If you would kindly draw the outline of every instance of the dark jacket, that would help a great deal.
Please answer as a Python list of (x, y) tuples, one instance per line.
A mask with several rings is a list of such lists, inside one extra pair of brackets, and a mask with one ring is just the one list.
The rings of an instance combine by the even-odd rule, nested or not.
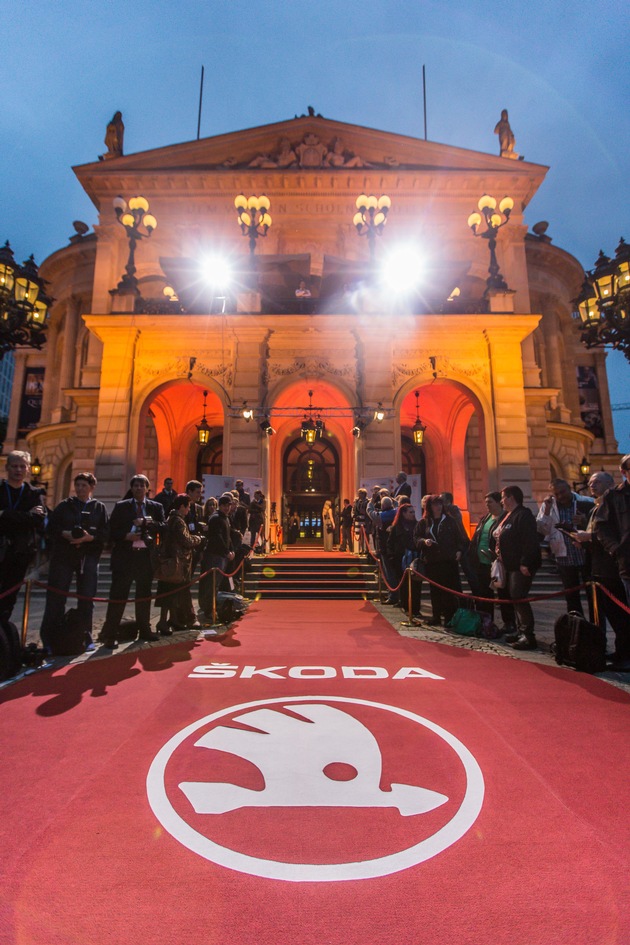
[(605, 549), (615, 560), (621, 577), (625, 580), (630, 579), (630, 483), (626, 482), (606, 492), (594, 518), (594, 532), (595, 536)]
[(167, 516), (178, 494), (174, 489), (169, 492), (162, 490), (154, 496), (154, 500), (162, 505), (164, 509), (165, 516)]
[(40, 490), (25, 482), (20, 490), (12, 490), (7, 481), (3, 479), (0, 483), (0, 536), (8, 554), (14, 554), (22, 556), (31, 556), (36, 551), (38, 535), (42, 533), (44, 525), (44, 517), (37, 514), (33, 514), (31, 510), (38, 506), (44, 506), (45, 502)]
[(205, 534), (205, 523), (203, 515), (203, 505), (191, 501), (189, 510), (185, 517), (185, 522), (192, 534)]
[(207, 524), (207, 540), (204, 555), (206, 556), (215, 555), (221, 557), (226, 558), (232, 549), (231, 534), (231, 527), (229, 517), (219, 510), (212, 515)]
[[(455, 561), (457, 552), (463, 553), (469, 545), (469, 541), (456, 521), (445, 512), (437, 523), (431, 518), (422, 518), (417, 524), (414, 536), (417, 547), (421, 554), (422, 559), (428, 564), (449, 561)], [(438, 543), (430, 547), (419, 543), (427, 538)]]
[[(110, 539), (113, 544), (111, 555), (111, 570), (124, 570), (132, 562), (132, 556), (136, 553), (132, 547), (133, 543), (124, 537), (131, 531), (134, 521), (137, 517), (136, 504), (133, 499), (125, 499), (115, 504), (110, 520)], [(154, 523), (160, 524), (164, 523), (164, 513), (163, 506), (155, 501), (146, 499), (144, 504), (146, 517), (152, 519)]]
[(415, 520), (409, 525), (404, 524), (402, 519), (399, 519), (398, 523), (391, 526), (387, 531), (387, 554), (388, 558), (399, 563), (402, 561), (403, 557), (407, 551), (416, 552), (416, 545), (414, 537)]
[[(94, 498), (83, 504), (77, 497), (73, 496), (64, 500), (57, 505), (49, 517), (46, 532), (47, 536), (53, 541), (53, 553), (73, 553), (77, 555), (88, 555), (95, 558), (100, 556), (108, 536), (108, 515), (105, 505)], [(74, 526), (79, 526), (93, 535), (94, 540), (77, 546), (70, 545), (62, 536), (62, 531), (71, 531)]]
[(541, 564), (541, 554), (536, 520), (531, 510), (523, 506), (518, 506), (513, 511), (503, 518), (497, 540), (497, 529), (493, 535), (491, 541), (491, 549), (498, 553), (507, 571), (518, 571), (522, 565), (527, 567), (533, 577)]
[(588, 570), (592, 577), (600, 580), (605, 584), (610, 582), (618, 583), (620, 576), (616, 561), (605, 549), (594, 530), (595, 518), (598, 508), (596, 504), (592, 509), (589, 524), (591, 531), (591, 541), (582, 545), (586, 552), (587, 556)]

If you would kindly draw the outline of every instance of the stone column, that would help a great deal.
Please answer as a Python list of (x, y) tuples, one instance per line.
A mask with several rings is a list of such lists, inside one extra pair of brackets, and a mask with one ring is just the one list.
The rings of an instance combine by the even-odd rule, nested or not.
[(522, 333), (506, 328), (492, 328), (485, 331), (489, 349), (497, 454), (496, 478), (498, 486), (517, 485), (523, 490), (526, 504), (532, 504), (532, 487), (528, 438), (527, 410), (524, 386), (521, 346)]
[(104, 343), (94, 452), (95, 456), (95, 474), (99, 482), (99, 498), (110, 505), (119, 500), (126, 491), (129, 479), (135, 469), (137, 444), (129, 441), (129, 433), (133, 375), (136, 346), (140, 333), (138, 329), (129, 325), (107, 327), (98, 332)]
[(80, 298), (72, 295), (68, 300), (63, 324), (64, 332), (64, 340), (61, 363), (59, 372), (61, 393), (59, 405), (63, 407), (65, 412), (69, 411), (72, 403), (71, 398), (63, 394), (64, 389), (74, 388), (74, 376), (77, 351), (77, 341), (81, 302)]
[[(56, 405), (54, 397), (54, 391), (58, 389), (54, 369), (54, 362), (59, 330), (58, 323), (50, 326), (47, 332), (46, 351), (46, 372), (44, 378), (44, 390), (42, 400), (42, 409), (40, 422), (42, 425), (50, 423), (52, 418), (52, 410)], [(14, 382), (14, 391), (17, 389)]]

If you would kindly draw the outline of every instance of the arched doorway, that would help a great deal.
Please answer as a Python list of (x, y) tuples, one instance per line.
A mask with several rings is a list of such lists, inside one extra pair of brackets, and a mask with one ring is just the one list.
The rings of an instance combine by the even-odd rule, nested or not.
[(339, 502), (339, 459), (337, 450), (329, 439), (316, 440), (314, 444), (308, 444), (304, 439), (298, 438), (288, 444), (284, 452), (283, 465), (283, 521), (288, 522), (294, 514), (299, 517), (299, 528), (297, 534), (297, 544), (306, 545), (320, 545), (323, 541), (322, 510), (325, 500), (330, 499), (337, 510)]
[(199, 447), (197, 436), (197, 427), (203, 415), (204, 389), (200, 383), (180, 380), (163, 383), (148, 396), (141, 411), (140, 436), (138, 451), (139, 468), (160, 488), (164, 478), (173, 478), (176, 490), (183, 490), (187, 481), (204, 473), (222, 474), (224, 413), (223, 404), (217, 392), (208, 385), (207, 404), (205, 414), (210, 433), (210, 443), (204, 448)]
[(203, 475), (221, 475), (223, 471), (223, 436), (219, 435), (212, 438), (206, 446), (199, 449), (197, 461), (196, 479), (203, 481)]
[[(487, 448), (483, 410), (477, 397), (470, 388), (458, 381), (445, 378), (438, 378), (427, 384), (420, 382), (416, 387), (409, 385), (400, 404), (402, 470), (408, 473), (421, 473), (422, 493), (448, 491), (454, 493), (455, 501), (466, 517), (472, 509), (476, 512), (483, 508), (483, 496), (488, 489)], [(412, 432), (418, 414), (426, 428), (422, 448), (413, 443)], [(417, 389), (419, 398), (414, 397)]]
[(420, 476), (422, 494), (425, 494), (431, 491), (426, 476), (426, 463), (424, 451), (422, 447), (415, 444), (411, 436), (406, 434), (403, 430), (401, 437), (401, 470), (406, 473), (408, 477), (415, 476)]

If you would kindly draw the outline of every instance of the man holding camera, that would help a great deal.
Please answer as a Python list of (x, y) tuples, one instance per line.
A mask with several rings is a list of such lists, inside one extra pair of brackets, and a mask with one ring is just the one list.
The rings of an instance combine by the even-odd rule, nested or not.
[(79, 473), (74, 480), (75, 495), (60, 502), (49, 516), (46, 535), (52, 540), (45, 611), (40, 632), (42, 643), (48, 651), (55, 651), (55, 635), (63, 625), (66, 600), (66, 595), (75, 576), (78, 598), (76, 607), (78, 624), (85, 635), (87, 648), (93, 648), (92, 640), (93, 600), (96, 594), (98, 577), (98, 564), (107, 536), (108, 515), (105, 505), (91, 497), (98, 480), (90, 473)]
[(36, 551), (38, 538), (43, 530), (46, 512), (40, 490), (27, 482), (31, 464), (30, 454), (23, 451), (13, 451), (8, 454), (6, 462), (6, 478), (0, 481), (0, 619), (9, 621), (24, 577)]
[(139, 639), (146, 641), (159, 640), (159, 635), (152, 631), (150, 622), (153, 573), (150, 550), (160, 526), (164, 521), (164, 510), (160, 503), (147, 499), (150, 483), (146, 476), (137, 473), (130, 481), (131, 498), (118, 502), (113, 509), (110, 521), (110, 538), (113, 544), (111, 555), (112, 580), (106, 617), (99, 639), (102, 644), (110, 648), (116, 648), (119, 630), (131, 586), (135, 581), (135, 613)]

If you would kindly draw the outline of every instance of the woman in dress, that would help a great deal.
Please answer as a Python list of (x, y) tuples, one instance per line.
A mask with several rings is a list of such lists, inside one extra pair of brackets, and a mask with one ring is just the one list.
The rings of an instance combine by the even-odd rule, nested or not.
[(458, 607), (458, 597), (440, 588), (448, 588), (461, 592), (461, 584), (459, 572), (459, 562), (469, 543), (455, 520), (445, 513), (443, 499), (438, 495), (432, 495), (427, 502), (423, 516), (417, 526), (415, 534), (416, 543), (425, 565), (426, 576), (441, 587), (430, 584), (430, 592), (432, 608), (432, 618), (428, 621), (430, 625), (440, 625), (442, 616), (446, 625)]
[(191, 497), (185, 494), (177, 496), (169, 513), (166, 528), (161, 540), (162, 558), (176, 558), (181, 570), (182, 580), (175, 583), (158, 580), (156, 604), (161, 608), (157, 629), (160, 634), (170, 636), (174, 630), (196, 629), (200, 626), (195, 617), (189, 584), (191, 580), (193, 549), (198, 548), (203, 540), (201, 536), (192, 534), (184, 520), (190, 509)]
[(333, 551), (334, 539), (335, 523), (331, 500), (326, 500), (323, 507), (322, 515), (322, 519), (324, 546), (324, 551)]

